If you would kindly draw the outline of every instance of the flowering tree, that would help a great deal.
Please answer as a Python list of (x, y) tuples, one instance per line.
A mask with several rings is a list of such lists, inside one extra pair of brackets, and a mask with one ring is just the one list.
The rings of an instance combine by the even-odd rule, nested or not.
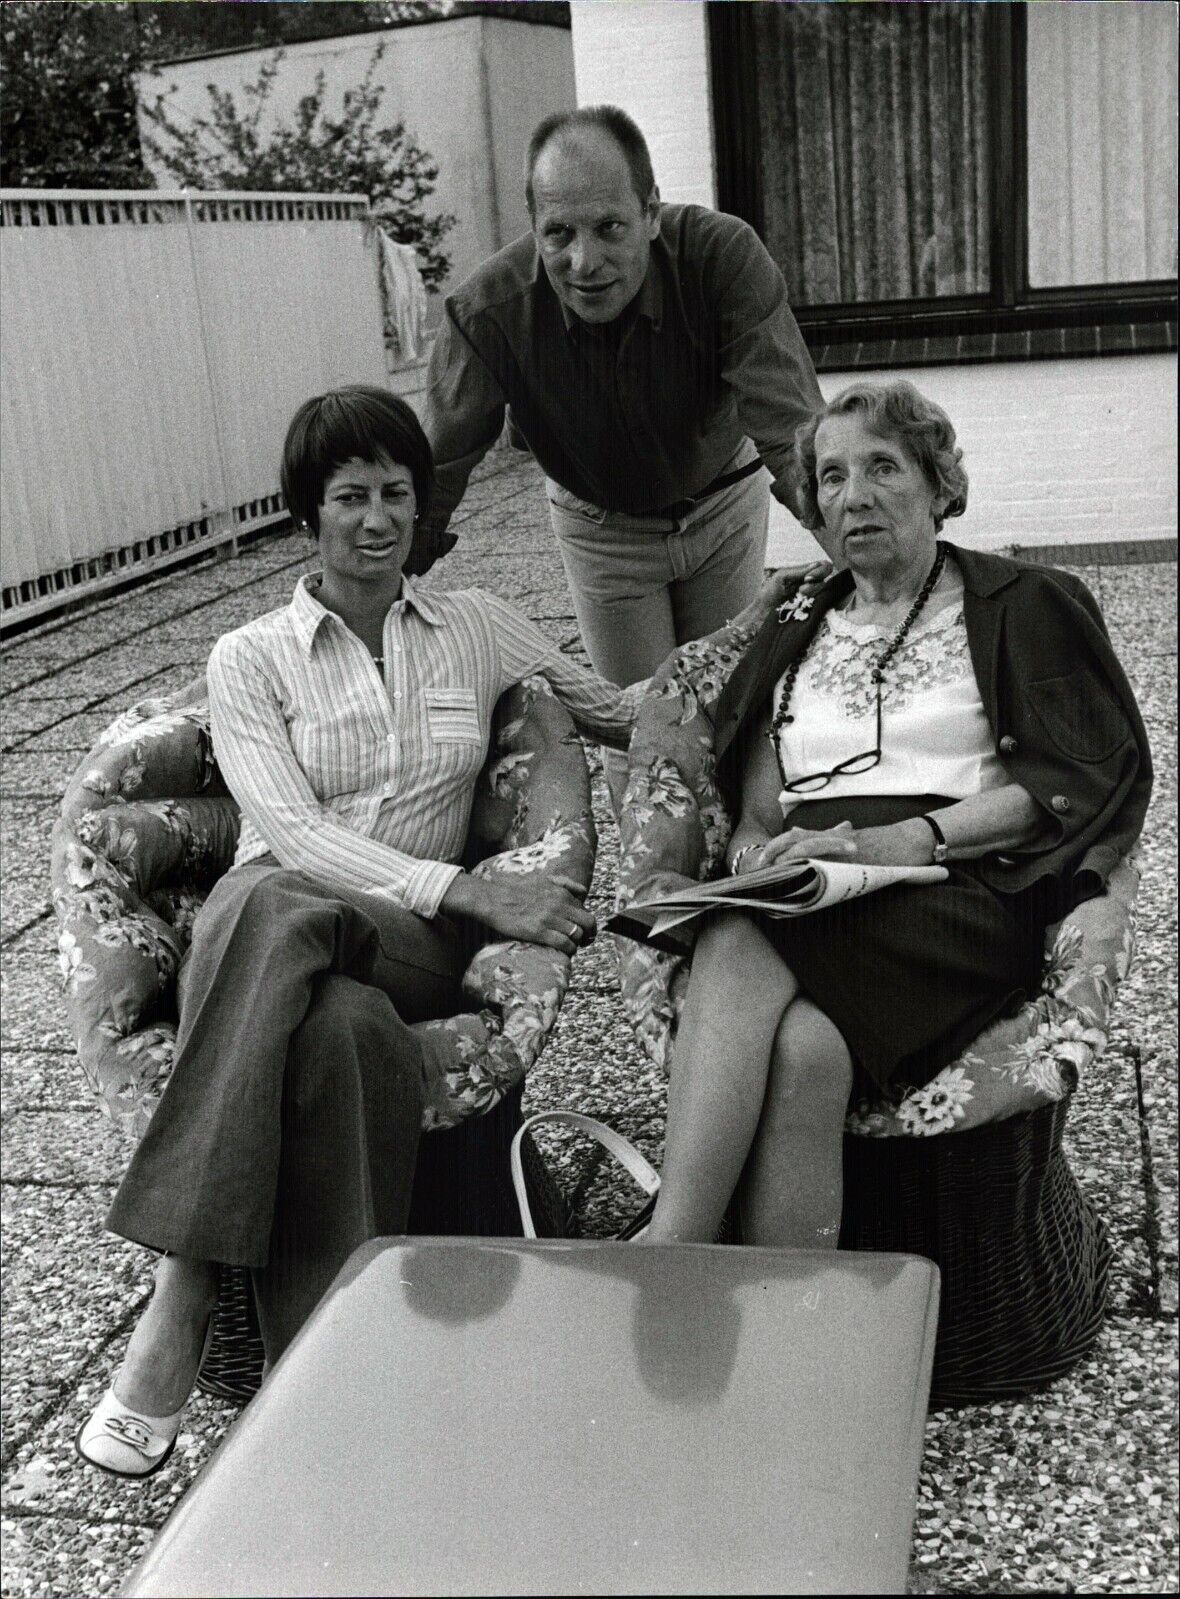
[(445, 276), (450, 262), (439, 246), (456, 219), (448, 214), (427, 215), (423, 203), (433, 191), (439, 168), (413, 140), (402, 122), (379, 122), (384, 86), (373, 80), (385, 46), (378, 44), (361, 84), (345, 93), (339, 114), (327, 110), (324, 73), (317, 74), (314, 90), (299, 101), (292, 122), (265, 119), (283, 53), (279, 50), (262, 68), (256, 81), (243, 89), (241, 106), (232, 93), (208, 84), (209, 114), (181, 122), (164, 93), (142, 108), (148, 128), (143, 142), (163, 168), (182, 185), (196, 188), (307, 192), (362, 192), (370, 198), (376, 218), (394, 240), (415, 247), (426, 286), (437, 287)]

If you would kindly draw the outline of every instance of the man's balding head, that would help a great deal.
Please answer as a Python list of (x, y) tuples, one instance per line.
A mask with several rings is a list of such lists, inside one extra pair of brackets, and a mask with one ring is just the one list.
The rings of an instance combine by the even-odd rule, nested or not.
[(599, 105), (555, 114), (546, 118), (537, 126), (530, 140), (525, 161), (525, 190), (530, 216), (535, 216), (535, 173), (542, 154), (569, 153), (592, 146), (604, 137), (612, 141), (621, 153), (628, 169), (631, 186), (641, 205), (646, 205), (656, 192), (655, 179), (649, 150), (643, 133), (631, 117), (617, 106)]

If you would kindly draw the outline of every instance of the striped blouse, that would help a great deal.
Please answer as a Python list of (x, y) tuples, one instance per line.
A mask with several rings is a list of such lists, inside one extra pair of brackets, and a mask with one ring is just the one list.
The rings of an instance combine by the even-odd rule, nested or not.
[(211, 725), (219, 766), (244, 815), (235, 866), (272, 851), (281, 864), (331, 884), (380, 893), (426, 918), (436, 915), (465, 844), (476, 779), (487, 755), (493, 708), (502, 691), (532, 674), (542, 674), (588, 737), (625, 746), (644, 684), (622, 691), (572, 661), (512, 605), (486, 591), (424, 592), (409, 577), (384, 622), (384, 678), (361, 640), (318, 601), (306, 576), (297, 585), (292, 602), (219, 639), (208, 666)]

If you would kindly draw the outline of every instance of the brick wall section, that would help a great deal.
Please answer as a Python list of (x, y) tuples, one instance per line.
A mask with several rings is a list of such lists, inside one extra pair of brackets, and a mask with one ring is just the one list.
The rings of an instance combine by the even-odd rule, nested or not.
[[(911, 371), (821, 374), (821, 389), (828, 398), (859, 378), (878, 383), (894, 376), (906, 376), (947, 411), (956, 428), (971, 483), (967, 514), (947, 524), (949, 537), (981, 549), (1175, 539), (1177, 530), (1177, 355), (1155, 355), (918, 368)], [(814, 553), (814, 541), (786, 512), (774, 506), (769, 553), (774, 565)]]
[(648, 139), (661, 196), (669, 202), (714, 205), (716, 195), (705, 8), (698, 0), (572, 0), (571, 17), (577, 104), (618, 104), (635, 118)]

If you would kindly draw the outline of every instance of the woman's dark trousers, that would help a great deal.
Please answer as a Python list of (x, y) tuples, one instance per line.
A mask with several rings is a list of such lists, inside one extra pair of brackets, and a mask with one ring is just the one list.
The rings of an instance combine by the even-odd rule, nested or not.
[(454, 929), (416, 916), (375, 895), (341, 895), (269, 860), (238, 868), (219, 880), (199, 915), (180, 981), (180, 1024), (172, 1076), (115, 1198), (107, 1223), (115, 1233), (190, 1258), (252, 1267), (259, 1319), (268, 1357), (273, 1362), (302, 1325), (350, 1253), (369, 1238), (406, 1231), (422, 1121), (424, 1056), (409, 1023), (461, 1009), (459, 979), (470, 952)]

